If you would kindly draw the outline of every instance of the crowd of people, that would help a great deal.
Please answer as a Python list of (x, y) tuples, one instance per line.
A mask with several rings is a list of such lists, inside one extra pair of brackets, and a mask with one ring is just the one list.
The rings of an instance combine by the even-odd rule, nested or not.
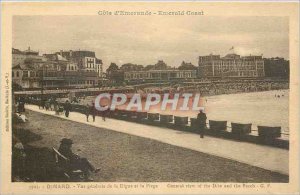
[(271, 81), (225, 81), (221, 82), (220, 80), (215, 82), (205, 82), (185, 83), (167, 86), (155, 86), (143, 88), (137, 88), (136, 92), (143, 93), (169, 93), (199, 93), (203, 96), (207, 96), (227, 94), (242, 93), (254, 92), (263, 91), (278, 90), (285, 89), (289, 89), (289, 82)]
[[(18, 110), (25, 110), (25, 102), (31, 104), (37, 104), (39, 107), (39, 109), (44, 109), (47, 111), (55, 111), (55, 114), (58, 115), (64, 113), (65, 117), (69, 117), (71, 111), (76, 107), (80, 107), (81, 111), (86, 115), (87, 122), (89, 122), (89, 116), (93, 116), (92, 117), (94, 123), (97, 115), (98, 115), (98, 110), (95, 108), (95, 104), (91, 99), (90, 103), (86, 103), (85, 105), (81, 104), (88, 101), (82, 101), (82, 103), (81, 103), (77, 100), (80, 98), (72, 98), (72, 100), (71, 100), (64, 98), (57, 98), (49, 96), (47, 97), (42, 98), (34, 97), (22, 98), (17, 100), (17, 104)], [(102, 120), (105, 121), (106, 119), (106, 111), (105, 113), (104, 111), (99, 114), (102, 116)]]

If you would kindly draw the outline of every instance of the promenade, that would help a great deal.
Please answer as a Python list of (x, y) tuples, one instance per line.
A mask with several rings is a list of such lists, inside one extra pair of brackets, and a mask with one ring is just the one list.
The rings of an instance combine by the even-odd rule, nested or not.
[(95, 127), (104, 128), (108, 130), (114, 131), (151, 139), (164, 143), (192, 150), (225, 158), (268, 170), (288, 175), (289, 171), (289, 152), (288, 150), (242, 142), (211, 137), (207, 136), (203, 139), (200, 139), (198, 135), (191, 133), (173, 130), (165, 128), (150, 126), (129, 122), (107, 118), (105, 122), (103, 121), (101, 117), (96, 117), (96, 122), (91, 122), (93, 117), (90, 117), (90, 122), (86, 122), (86, 116), (82, 114), (74, 112), (71, 112), (69, 118), (67, 118), (63, 115), (55, 115), (53, 111), (40, 110), (38, 106), (30, 105), (26, 105), (26, 109), (27, 109), (44, 114), (50, 115), (72, 121), (90, 125)]

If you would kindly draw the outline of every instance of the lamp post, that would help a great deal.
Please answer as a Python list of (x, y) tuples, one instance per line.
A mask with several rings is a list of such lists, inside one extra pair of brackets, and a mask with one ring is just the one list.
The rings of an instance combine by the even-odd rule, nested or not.
[(44, 66), (42, 66), (40, 74), (41, 89), (41, 99), (42, 101), (44, 90)]
[(44, 93), (44, 78), (45, 76), (44, 73), (45, 75), (44, 71), (46, 67), (46, 74), (47, 72), (47, 66), (45, 67), (46, 66), (42, 66), (41, 75), (40, 74), (41, 86), (41, 101), (43, 99)]

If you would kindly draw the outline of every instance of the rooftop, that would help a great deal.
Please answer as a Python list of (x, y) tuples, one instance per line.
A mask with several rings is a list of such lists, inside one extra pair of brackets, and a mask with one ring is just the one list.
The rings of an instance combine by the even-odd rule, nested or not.
[(39, 55), (39, 52), (31, 50), (29, 46), (28, 49), (24, 51), (22, 51), (18, 49), (12, 48), (12, 54), (16, 54), (31, 55)]
[(61, 50), (60, 52), (56, 52), (56, 54), (60, 54), (61, 55), (67, 59), (73, 58), (88, 57), (96, 57), (95, 53), (94, 51), (82, 50), (72, 51), (74, 50), (65, 51)]
[(209, 59), (216, 59), (214, 60), (221, 59), (225, 60), (240, 59), (244, 59), (248, 60), (257, 59), (262, 59), (263, 54), (259, 55), (251, 55), (251, 54), (246, 56), (242, 56), (234, 53), (230, 53), (228, 54), (223, 57), (222, 57), (219, 55), (214, 55), (212, 54), (203, 56), (199, 56), (199, 58), (204, 59), (202, 58)]
[(58, 54), (54, 53), (56, 54), (44, 54), (45, 57), (50, 60), (56, 61), (60, 61), (67, 62), (68, 60), (62, 56)]

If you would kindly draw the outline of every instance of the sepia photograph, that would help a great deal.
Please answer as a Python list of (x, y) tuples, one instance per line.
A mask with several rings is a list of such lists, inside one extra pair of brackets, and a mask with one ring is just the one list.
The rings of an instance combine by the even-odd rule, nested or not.
[[(291, 73), (298, 75), (298, 55), (295, 50), (296, 34), (290, 24), (296, 20), (286, 14), (251, 14), (245, 15), (211, 14), (200, 4), (185, 6), (170, 3), (170, 10), (160, 2), (152, 6), (132, 2), (119, 7), (114, 3), (95, 6), (92, 14), (70, 12), (50, 14), (34, 13), (33, 5), (24, 6), (24, 10), (33, 9), (32, 14), (13, 14), (10, 19), (10, 44), (5, 45), (8, 61), (2, 64), (9, 72), (2, 71), (2, 84), (6, 90), (0, 101), (9, 100), (8, 106), (1, 116), (8, 115), (4, 130), (11, 136), (5, 138), (9, 144), (8, 175), (10, 185), (29, 185), (26, 189), (42, 191), (80, 189), (107, 190), (115, 188), (119, 192), (141, 189), (153, 190), (157, 193), (164, 193), (158, 184), (163, 183), (165, 188), (184, 193), (185, 189), (194, 190), (193, 193), (203, 193), (203, 190), (229, 188), (235, 189), (272, 191), (272, 185), (289, 185), (297, 176), (291, 180), (291, 157), (296, 171), (298, 167), (298, 138), (295, 127), (298, 123), (298, 102), (297, 98), (298, 88), (293, 85), (299, 81)], [(49, 5), (49, 10), (54, 13), (55, 9)], [(295, 2), (291, 8), (299, 7)]]

